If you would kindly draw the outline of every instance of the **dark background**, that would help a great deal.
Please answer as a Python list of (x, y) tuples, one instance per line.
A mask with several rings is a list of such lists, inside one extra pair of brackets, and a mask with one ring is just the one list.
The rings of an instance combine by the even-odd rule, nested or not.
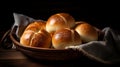
[[(84, 20), (100, 29), (102, 29), (106, 27), (110, 27), (115, 30), (120, 31), (120, 20), (119, 22), (120, 16), (120, 4), (119, 2), (114, 0), (115, 1), (95, 0), (96, 1), (87, 0), (89, 1), (83, 0), (73, 0), (71, 1), (67, 0), (61, 1), (63, 0), (47, 0), (31, 1), (33, 0), (23, 1), (22, 0), (20, 1), (16, 0), (12, 2), (11, 0), (10, 1), (6, 0), (8, 1), (3, 0), (5, 1), (0, 2), (0, 39), (7, 30), (11, 28), (14, 23), (13, 13), (15, 12), (18, 13), (26, 15), (33, 18), (38, 19), (46, 20), (52, 15), (59, 12), (66, 12), (70, 14), (74, 17), (76, 21)], [(23, 64), (25, 62), (24, 60)], [(16, 63), (11, 63), (14, 64)], [(28, 64), (29, 66), (29, 63)]]
[(32, 1), (31, 0), (29, 1), (19, 1), (17, 0), (13, 2), (0, 2), (0, 30), (2, 34), (7, 30), (10, 29), (14, 22), (13, 14), (14, 12), (26, 15), (33, 18), (38, 19), (47, 20), (48, 18), (49, 17), (54, 14), (60, 12), (66, 12), (70, 14), (74, 17), (76, 21), (84, 20), (89, 22), (91, 24), (101, 29), (103, 29), (105, 27), (110, 27), (114, 29), (119, 30), (120, 26), (119, 21), (120, 14), (119, 11), (120, 13), (119, 6), (120, 6), (118, 1), (100, 1), (102, 0), (98, 1), (99, 0), (95, 1), (77, 0), (68, 1), (70, 0), (65, 1), (59, 0), (46, 0), (34, 1), (36, 0)]

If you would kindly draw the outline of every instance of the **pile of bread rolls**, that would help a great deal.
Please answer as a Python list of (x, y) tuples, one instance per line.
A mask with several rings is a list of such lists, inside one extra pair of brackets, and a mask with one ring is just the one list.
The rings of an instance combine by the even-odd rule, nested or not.
[(34, 47), (49, 48), (59, 49), (63, 49), (68, 46), (80, 45), (87, 42), (98, 40), (98, 31), (95, 27), (91, 25), (86, 22), (82, 21), (76, 22), (75, 20), (70, 14), (66, 13), (57, 13), (49, 17), (47, 21), (35, 21), (29, 24), (24, 31), (20, 39), (20, 42), (22, 45)]

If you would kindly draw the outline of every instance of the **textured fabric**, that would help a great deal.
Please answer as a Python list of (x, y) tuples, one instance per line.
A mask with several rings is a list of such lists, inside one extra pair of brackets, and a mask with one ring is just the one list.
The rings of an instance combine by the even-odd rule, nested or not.
[(90, 58), (92, 59), (96, 59), (94, 60), (104, 63), (119, 63), (120, 61), (120, 35), (109, 27), (106, 27), (101, 31), (105, 33), (104, 34), (103, 37), (104, 35), (103, 41), (92, 41), (81, 45), (75, 46), (70, 46), (65, 48), (67, 49), (71, 49), (80, 51), (84, 53), (84, 55), (85, 55)]
[(23, 31), (30, 22), (34, 21), (34, 19), (25, 15), (16, 13), (13, 13), (14, 19), (14, 24), (12, 28), (15, 28), (13, 27), (18, 26), (16, 33), (17, 37), (20, 38), (21, 34), (22, 36)]

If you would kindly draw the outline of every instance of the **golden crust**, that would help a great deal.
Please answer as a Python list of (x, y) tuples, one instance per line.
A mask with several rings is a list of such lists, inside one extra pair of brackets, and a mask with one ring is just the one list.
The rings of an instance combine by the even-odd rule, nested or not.
[(54, 32), (57, 30), (64, 28), (70, 28), (74, 27), (75, 23), (75, 19), (70, 15), (67, 13), (58, 13), (56, 14), (55, 14), (49, 17), (46, 23), (46, 29), (49, 33)]
[(87, 42), (95, 40), (98, 40), (98, 33), (96, 29), (94, 29), (96, 28), (91, 25), (87, 23), (83, 23), (83, 24), (78, 25), (75, 29), (79, 34), (83, 40), (83, 41)]
[(45, 29), (45, 22), (38, 21), (40, 22), (36, 21), (28, 25), (20, 39), (20, 43), (27, 46), (38, 47), (49, 48), (51, 45), (51, 36)]
[(64, 49), (66, 46), (79, 45), (82, 43), (81, 39), (78, 33), (73, 30), (69, 29), (64, 28), (66, 29), (61, 29), (56, 31), (53, 36), (52, 39), (52, 44), (54, 48), (59, 49)]

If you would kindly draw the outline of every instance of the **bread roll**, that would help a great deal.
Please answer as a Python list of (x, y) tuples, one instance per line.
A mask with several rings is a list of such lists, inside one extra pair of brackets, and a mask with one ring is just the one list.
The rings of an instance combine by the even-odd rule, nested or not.
[(69, 28), (65, 28), (63, 29), (57, 30), (54, 34), (52, 38), (52, 44), (55, 49), (63, 49), (67, 46), (79, 45), (82, 44), (81, 38), (80, 37), (78, 33), (74, 30), (68, 29)]
[(57, 30), (64, 28), (71, 28), (75, 26), (75, 20), (70, 14), (66, 13), (59, 13), (55, 14), (49, 17), (46, 23), (46, 30), (50, 33), (55, 32)]
[(77, 25), (75, 29), (79, 34), (81, 38), (83, 41), (84, 42), (86, 42), (98, 40), (98, 33), (96, 29), (94, 29), (96, 28), (91, 25), (87, 23), (83, 23), (78, 25)]
[(36, 47), (49, 48), (51, 45), (51, 37), (49, 33), (45, 30), (46, 23), (42, 21), (36, 21), (28, 25), (24, 32), (23, 33), (20, 39), (20, 43), (26, 46)]

